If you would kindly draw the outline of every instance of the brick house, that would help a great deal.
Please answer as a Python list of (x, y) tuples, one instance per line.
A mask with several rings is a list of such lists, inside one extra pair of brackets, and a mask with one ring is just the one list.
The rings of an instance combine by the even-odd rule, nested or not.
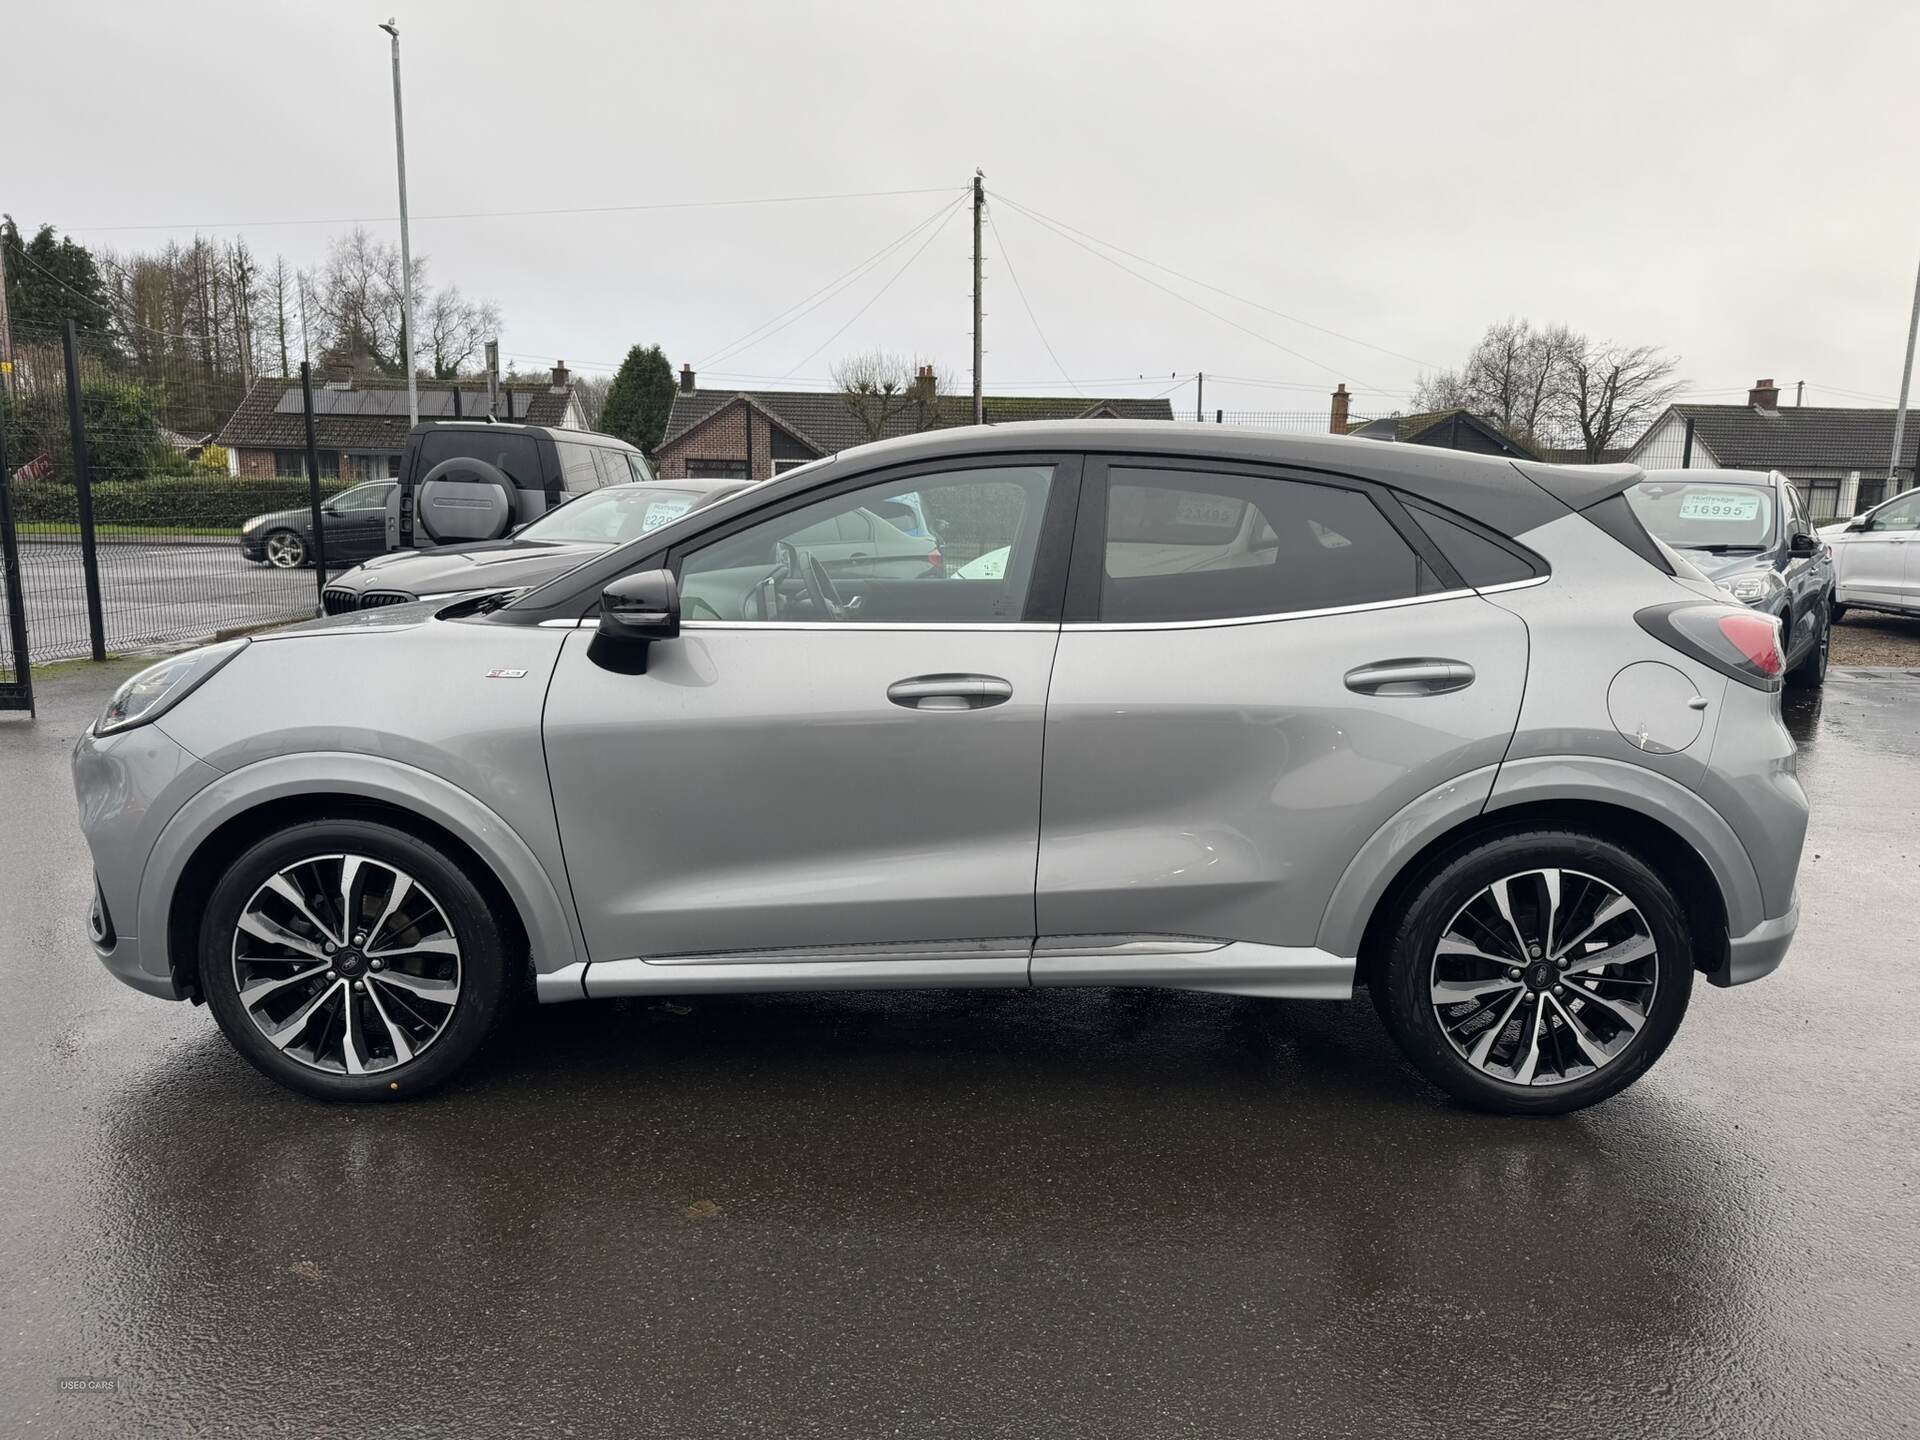
[[(864, 416), (857, 407), (864, 402), (837, 392), (700, 390), (692, 368), (683, 366), (664, 437), (654, 460), (661, 479), (697, 477), (767, 478), (812, 460), (876, 439), (972, 423), (971, 396), (933, 396), (930, 371), (921, 371), (925, 400), (911, 394), (892, 402), (898, 410), (883, 417), (877, 409)], [(986, 422), (1089, 418), (1173, 420), (1169, 400), (1106, 399), (986, 396), (984, 402)]]
[(1914, 483), (1916, 451), (1920, 451), (1920, 421), (1910, 414), (1891, 486), (1888, 477), (1896, 412), (1891, 408), (1780, 405), (1780, 388), (1766, 378), (1751, 388), (1745, 405), (1671, 404), (1628, 452), (1627, 459), (1646, 468), (1676, 468), (1778, 470), (1793, 480), (1807, 501), (1810, 515), (1818, 522), (1851, 516)]
[[(395, 476), (410, 424), (405, 380), (359, 378), (314, 385), (314, 420), (321, 477), (351, 482)], [(214, 440), (228, 451), (230, 472), (237, 476), (280, 476), (298, 478), (305, 476), (305, 421), (301, 385), (298, 377), (258, 379)], [(561, 364), (553, 368), (548, 385), (501, 383), (498, 419), (577, 429), (586, 428), (569, 371)], [(477, 417), (487, 414), (488, 392), (484, 384), (422, 381), (417, 386), (421, 421)]]

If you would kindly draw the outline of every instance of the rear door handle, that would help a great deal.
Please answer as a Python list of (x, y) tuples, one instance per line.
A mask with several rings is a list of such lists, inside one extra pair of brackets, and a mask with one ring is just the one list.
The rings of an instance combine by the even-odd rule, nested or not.
[(886, 690), (889, 700), (902, 707), (928, 711), (955, 711), (985, 708), (1003, 703), (1012, 697), (1013, 690), (1010, 682), (1002, 678), (976, 674), (942, 674), (913, 677), (895, 682)]
[(1473, 683), (1476, 673), (1469, 664), (1457, 660), (1433, 658), (1404, 658), (1377, 662), (1350, 670), (1344, 676), (1345, 687), (1357, 693), (1384, 696), (1410, 696), (1443, 694), (1462, 689)]

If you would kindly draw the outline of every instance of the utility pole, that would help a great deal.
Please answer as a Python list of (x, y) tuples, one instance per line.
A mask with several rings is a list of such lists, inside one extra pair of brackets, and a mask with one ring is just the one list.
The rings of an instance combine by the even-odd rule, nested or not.
[(10, 320), (7, 303), (6, 254), (8, 243), (17, 237), (17, 229), (11, 216), (0, 216), (0, 389), (8, 394), (12, 393), (12, 365), (13, 355), (10, 333)]
[(498, 366), (499, 356), (497, 339), (486, 340), (484, 349), (488, 389), (488, 418), (492, 419), (497, 413), (499, 386)]
[(1914, 300), (1910, 319), (1903, 371), (1894, 426), (1892, 447), (1887, 476), (1887, 493), (1891, 494), (1896, 490), (1908, 404), (1909, 389), (1914, 363), (1916, 333), (1920, 331), (1920, 273), (1917, 273)]
[(1197, 384), (1195, 418), (1196, 422), (1204, 421), (1204, 372), (1196, 372)]
[(972, 182), (973, 230), (973, 362), (972, 379), (973, 419), (975, 424), (984, 424), (982, 311), (982, 224), (984, 203), (983, 172), (977, 168)]
[(419, 424), (417, 385), (414, 357), (414, 323), (402, 100), (400, 45), (397, 19), (391, 18), (380, 26), (391, 38), (401, 243), (403, 272), (403, 344), (408, 388), (410, 428)]

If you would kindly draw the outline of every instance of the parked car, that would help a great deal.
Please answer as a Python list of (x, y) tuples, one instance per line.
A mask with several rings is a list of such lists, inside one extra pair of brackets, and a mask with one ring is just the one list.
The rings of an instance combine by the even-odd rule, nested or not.
[[(350, 488), (323, 504), (328, 567), (388, 552), (497, 539), (569, 499), (610, 485), (651, 482), (656, 476), (640, 450), (613, 436), (560, 428), (479, 420), (424, 422), (410, 432), (396, 477)], [(298, 507), (248, 520), (240, 539), (246, 558), (289, 569), (313, 563), (310, 508)]]
[[(329, 568), (338, 561), (355, 561), (386, 550), (388, 500), (397, 488), (394, 480), (378, 480), (355, 485), (323, 501), (321, 507)], [(314, 553), (311, 506), (307, 505), (252, 517), (241, 526), (240, 543), (246, 560), (286, 570), (312, 564)]]
[[(1512, 1113), (1566, 1111), (1604, 1099), (1646, 1072), (1678, 1030), (1699, 974), (1721, 987), (1757, 980), (1782, 963), (1799, 919), (1794, 883), (1808, 817), (1777, 695), (1786, 661), (1775, 621), (1727, 598), (1647, 533), (1627, 497), (1639, 469), (1553, 466), (1436, 449), (1102, 420), (944, 430), (851, 450), (604, 551), (533, 591), (355, 612), (179, 655), (130, 679), (76, 746), (73, 772), (98, 877), (89, 930), (108, 970), (150, 995), (203, 1000), (240, 1054), (276, 1081), (315, 1096), (364, 1101), (414, 1095), (459, 1071), (525, 989), (541, 1000), (884, 987), (1150, 985), (1255, 996), (1340, 1000), (1365, 987), (1411, 1063), (1463, 1102)], [(997, 575), (835, 576), (796, 536), (916, 493), (956, 547), (1005, 552)]]
[(1851, 608), (1905, 615), (1920, 614), (1920, 489), (1909, 489), (1844, 522), (1821, 528), (1820, 535), (1832, 547), (1836, 580), (1835, 620)]
[(502, 539), (380, 555), (330, 579), (321, 596), (327, 614), (488, 591), (540, 585), (611, 546), (633, 540), (681, 516), (749, 488), (747, 481), (691, 479), (610, 486), (551, 510)]
[(1782, 472), (1677, 469), (1647, 471), (1645, 480), (1626, 491), (1633, 509), (1647, 529), (1744, 604), (1775, 618), (1781, 625), (1789, 685), (1807, 687), (1822, 686), (1827, 671), (1832, 622), (1836, 618), (1835, 567), (1828, 545), (1815, 531), (1800, 492)]

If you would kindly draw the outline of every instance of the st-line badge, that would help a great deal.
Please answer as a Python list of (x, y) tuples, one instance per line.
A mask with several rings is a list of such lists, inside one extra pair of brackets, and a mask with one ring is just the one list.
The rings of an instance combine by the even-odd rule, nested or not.
[(485, 678), (494, 679), (516, 679), (525, 678), (528, 672), (525, 668), (495, 668), (486, 672)]

